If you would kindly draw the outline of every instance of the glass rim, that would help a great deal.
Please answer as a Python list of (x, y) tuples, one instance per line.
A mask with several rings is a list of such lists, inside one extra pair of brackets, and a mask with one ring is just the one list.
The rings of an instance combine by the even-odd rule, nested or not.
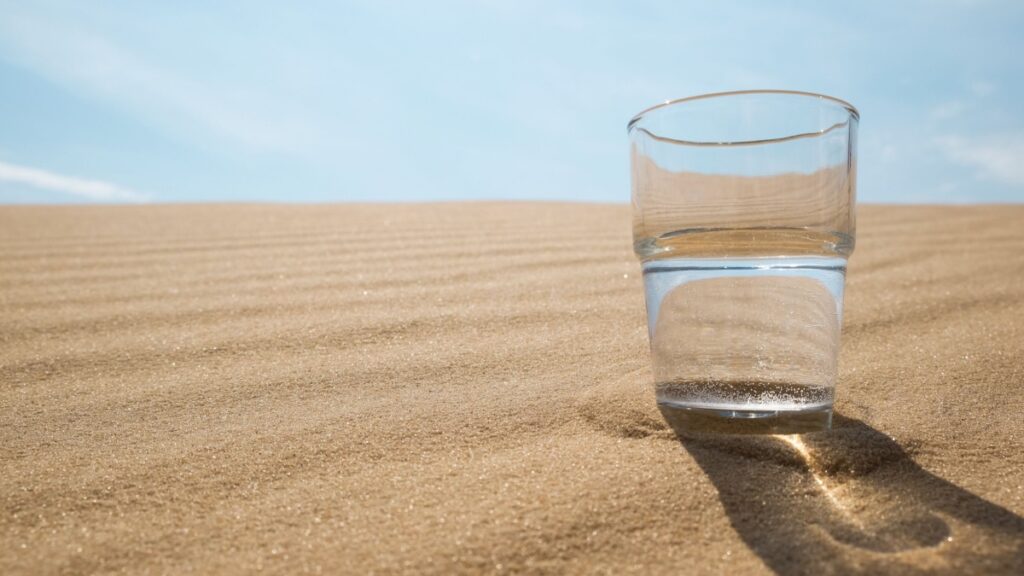
[[(806, 97), (829, 101), (845, 109), (859, 123), (860, 115), (856, 107), (842, 99), (824, 94), (804, 91), (773, 89), (752, 89), (748, 90), (729, 91), (708, 93), (668, 100), (649, 107), (634, 115), (627, 124), (627, 132), (631, 132), (635, 126), (650, 113), (668, 107), (689, 102), (714, 98), (734, 96), (753, 95), (784, 95)], [(803, 134), (788, 135), (772, 139), (725, 142), (695, 142), (672, 139), (654, 135), (649, 130), (643, 129), (647, 133), (660, 139), (676, 141), (681, 144), (687, 144), (713, 146), (755, 144), (775, 142), (820, 135), (835, 128), (835, 125), (821, 131)]]

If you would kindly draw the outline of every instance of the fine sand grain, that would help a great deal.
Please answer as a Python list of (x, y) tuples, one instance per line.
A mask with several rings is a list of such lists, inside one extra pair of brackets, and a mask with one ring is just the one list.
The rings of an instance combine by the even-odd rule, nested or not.
[(686, 573), (1024, 573), (1024, 207), (862, 207), (848, 282), (835, 431), (827, 436), (677, 440), (654, 408), (640, 269), (631, 252), (629, 208), (621, 205), (497, 204), (278, 206), (0, 207), (0, 573), (386, 573), (520, 572)]

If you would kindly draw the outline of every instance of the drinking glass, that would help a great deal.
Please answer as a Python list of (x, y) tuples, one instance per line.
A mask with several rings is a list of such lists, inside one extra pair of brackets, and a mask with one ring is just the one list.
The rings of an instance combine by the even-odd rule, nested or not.
[(658, 406), (677, 432), (800, 433), (830, 428), (838, 362), (845, 270), (855, 239), (856, 137), (859, 114), (850, 103), (826, 95), (778, 90), (758, 90), (701, 95), (667, 102), (643, 111), (630, 121), (634, 251), (642, 262), (653, 372)]

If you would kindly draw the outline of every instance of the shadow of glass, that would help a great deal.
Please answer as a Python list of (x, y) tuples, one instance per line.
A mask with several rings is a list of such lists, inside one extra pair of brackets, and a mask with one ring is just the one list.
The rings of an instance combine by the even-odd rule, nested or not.
[(676, 432), (681, 442), (716, 486), (728, 517), (744, 542), (774, 571), (785, 574), (858, 573), (951, 573), (1024, 574), (1024, 519), (920, 468), (894, 440), (864, 423), (836, 415), (832, 432), (791, 436), (702, 436)]

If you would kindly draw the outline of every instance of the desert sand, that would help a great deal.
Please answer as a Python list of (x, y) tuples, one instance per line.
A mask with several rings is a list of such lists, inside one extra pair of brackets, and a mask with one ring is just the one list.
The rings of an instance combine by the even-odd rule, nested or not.
[(857, 244), (848, 276), (835, 431), (800, 437), (726, 437), (679, 440), (663, 422), (653, 400), (641, 276), (631, 248), (629, 207), (538, 203), (457, 203), (432, 205), (0, 207), (0, 573), (478, 573), (986, 573), (1024, 574), (1024, 206), (956, 207), (859, 207)]

